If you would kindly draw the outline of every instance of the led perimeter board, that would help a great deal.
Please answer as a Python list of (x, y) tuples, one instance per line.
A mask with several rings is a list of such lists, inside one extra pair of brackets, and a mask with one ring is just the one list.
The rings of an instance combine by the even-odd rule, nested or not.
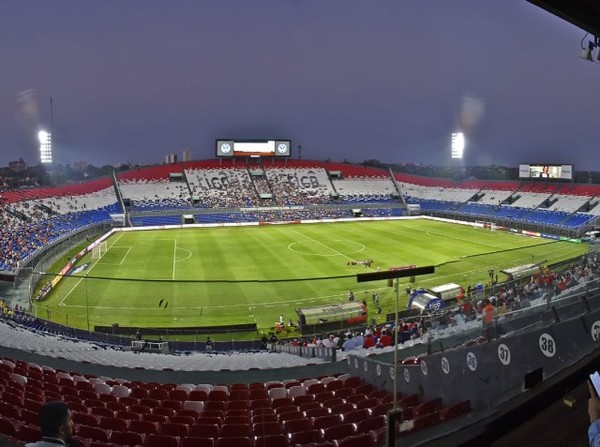
[(218, 139), (216, 142), (216, 157), (289, 157), (291, 154), (291, 140), (245, 140), (223, 139)]

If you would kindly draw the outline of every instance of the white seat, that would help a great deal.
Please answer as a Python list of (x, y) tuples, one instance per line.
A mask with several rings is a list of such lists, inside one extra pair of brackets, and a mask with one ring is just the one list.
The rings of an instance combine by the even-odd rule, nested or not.
[(114, 385), (111, 390), (111, 394), (116, 397), (128, 397), (130, 393), (130, 389), (128, 387), (121, 385)]
[(186, 410), (191, 410), (196, 411), (200, 414), (204, 409), (204, 402), (200, 401), (193, 401), (187, 400), (183, 402), (183, 409)]
[(306, 388), (302, 385), (297, 385), (295, 386), (291, 386), (288, 390), (288, 396), (292, 398), (297, 396), (301, 396), (306, 395)]
[(100, 394), (111, 395), (112, 393), (112, 387), (105, 383), (96, 383), (93, 385), (95, 393)]
[(284, 398), (288, 396), (287, 389), (283, 387), (275, 387), (277, 388), (272, 388), (268, 390), (268, 395), (270, 399)]

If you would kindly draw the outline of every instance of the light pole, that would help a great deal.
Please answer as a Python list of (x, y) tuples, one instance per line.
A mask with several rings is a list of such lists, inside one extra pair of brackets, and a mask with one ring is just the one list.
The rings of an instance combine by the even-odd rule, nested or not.
[(393, 408), (388, 414), (388, 446), (393, 447), (394, 445), (396, 418), (397, 420), (397, 387), (398, 365), (398, 345), (399, 303), (399, 282), (400, 278), (417, 276), (434, 273), (436, 268), (433, 266), (427, 266), (398, 270), (391, 270), (380, 272), (366, 273), (357, 275), (357, 282), (365, 282), (388, 279), (395, 279), (395, 292), (396, 296), (395, 311), (395, 334), (394, 339), (395, 345), (394, 354), (393, 377)]
[(88, 333), (90, 332), (90, 328), (89, 311), (88, 291), (88, 281), (87, 272), (84, 277), (85, 284), (85, 288), (86, 308), (86, 313), (87, 327)]

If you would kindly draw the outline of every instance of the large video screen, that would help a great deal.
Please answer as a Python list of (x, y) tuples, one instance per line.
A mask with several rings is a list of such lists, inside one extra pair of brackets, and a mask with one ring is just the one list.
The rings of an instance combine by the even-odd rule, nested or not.
[(542, 179), (557, 179), (572, 180), (573, 176), (573, 165), (562, 165), (540, 164), (521, 164), (519, 167), (519, 178)]
[(249, 157), (254, 156), (277, 157), (289, 157), (291, 154), (291, 140), (244, 140), (220, 139), (216, 141), (216, 157)]

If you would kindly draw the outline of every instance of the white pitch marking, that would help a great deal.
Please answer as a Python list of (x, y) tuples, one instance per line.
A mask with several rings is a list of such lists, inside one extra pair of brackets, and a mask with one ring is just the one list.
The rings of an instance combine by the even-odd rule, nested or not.
[[(58, 304), (60, 306), (66, 306), (64, 302), (70, 295), (79, 285), (84, 278), (85, 280), (85, 276), (82, 276), (73, 287)], [(122, 235), (126, 233), (120, 233), (116, 240), (110, 245), (109, 249), (113, 247), (116, 243), (122, 236)], [(100, 259), (99, 259), (88, 269), (88, 273), (97, 265)], [(81, 307), (85, 307), (87, 306), (83, 306)]]
[(181, 250), (183, 250), (187, 252), (188, 252), (188, 256), (182, 259), (179, 259), (175, 261), (177, 262), (181, 262), (185, 261), (190, 258), (192, 257), (192, 252), (190, 250), (183, 248), (179, 247), (176, 249)]
[(175, 280), (175, 267), (176, 259), (177, 243), (177, 239), (174, 239), (174, 243), (173, 260), (173, 267), (172, 280)]
[[(307, 239), (317, 243), (330, 250), (347, 259), (351, 261), (356, 262), (356, 259), (354, 259), (323, 243), (306, 235), (295, 230), (291, 230), (291, 231), (304, 237)], [(368, 269), (372, 271), (375, 271), (375, 269), (369, 267)]]

